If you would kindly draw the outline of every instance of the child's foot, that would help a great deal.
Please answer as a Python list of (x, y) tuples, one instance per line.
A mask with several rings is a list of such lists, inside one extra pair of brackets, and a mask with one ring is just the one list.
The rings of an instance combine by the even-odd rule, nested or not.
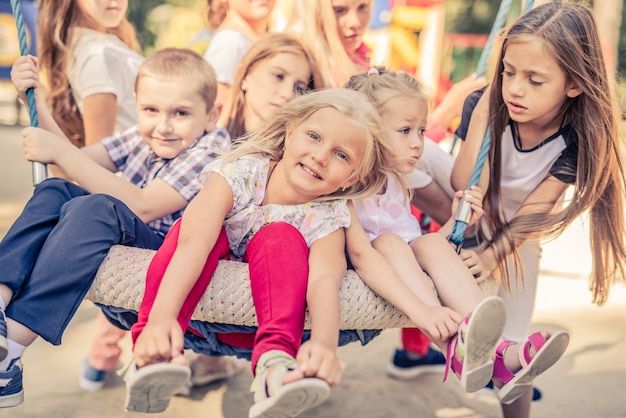
[(11, 407), (19, 405), (22, 403), (24, 398), (22, 380), (23, 368), (20, 359), (18, 358), (12, 360), (9, 364), (7, 371), (0, 372), (0, 408)]
[(428, 351), (425, 355), (417, 357), (406, 350), (400, 349), (396, 349), (393, 359), (387, 366), (387, 374), (394, 378), (406, 380), (415, 378), (423, 373), (434, 372), (443, 372), (445, 369), (446, 360), (444, 355), (440, 351), (429, 347)]
[(301, 372), (296, 370), (297, 364), (294, 358), (280, 350), (271, 350), (261, 356), (256, 366), (255, 376), (250, 390), (254, 393), (255, 404), (249, 410), (249, 418), (294, 417), (324, 402), (330, 396), (330, 387), (324, 380), (316, 378), (304, 378)]
[(185, 360), (180, 356), (168, 363), (160, 363), (148, 365), (138, 369), (133, 360), (125, 373), (124, 378), (127, 388), (126, 404), (125, 406), (127, 411), (143, 412), (148, 413), (156, 413), (165, 411), (169, 405), (171, 398), (183, 388), (190, 377), (190, 369)]
[(496, 359), (493, 373), (494, 389), (499, 400), (504, 404), (510, 404), (530, 388), (534, 379), (557, 362), (565, 351), (569, 343), (569, 334), (563, 330), (552, 334), (538, 332), (531, 335), (525, 343), (521, 344), (510, 341), (504, 341), (496, 348)]
[(446, 371), (444, 375), (444, 381), (446, 380), (449, 367), (455, 372), (459, 378), (464, 389), (469, 392), (475, 392), (483, 388), (491, 379), (493, 372), (494, 358), (494, 349), (502, 334), (506, 319), (506, 308), (501, 298), (495, 297), (489, 297), (484, 299), (462, 323), (456, 336), (451, 339), (448, 344), (447, 356), (448, 362)]
[(101, 390), (105, 386), (106, 378), (108, 371), (95, 368), (89, 362), (86, 357), (82, 364), (81, 374), (79, 380), (79, 387), (86, 391), (93, 392)]
[(246, 360), (229, 357), (213, 357), (202, 354), (198, 354), (190, 361), (191, 377), (191, 385), (198, 386), (206, 385), (210, 383), (229, 378), (241, 372), (245, 369), (247, 362)]

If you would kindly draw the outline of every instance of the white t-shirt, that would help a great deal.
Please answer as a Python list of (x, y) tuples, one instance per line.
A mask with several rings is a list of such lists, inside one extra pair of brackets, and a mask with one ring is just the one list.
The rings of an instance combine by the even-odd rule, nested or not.
[(509, 221), (521, 206), (524, 201), (548, 175), (551, 168), (566, 148), (565, 138), (559, 133), (543, 141), (540, 147), (536, 147), (531, 150), (521, 150), (516, 148), (510, 124), (502, 135), (501, 145), (502, 149), (501, 154), (502, 159), (501, 166), (501, 180), (500, 185), (501, 191), (502, 217), (503, 221)]
[(253, 43), (250, 39), (240, 32), (229, 29), (222, 29), (215, 32), (204, 55), (205, 60), (211, 64), (216, 73), (218, 82), (224, 84), (230, 85), (233, 83), (236, 70), (243, 57)]
[[(572, 125), (562, 126), (556, 133), (545, 139), (533, 148), (524, 150), (518, 145), (520, 141), (515, 122), (506, 126), (501, 138), (501, 161), (500, 200), (502, 207), (500, 217), (503, 222), (509, 222), (525, 200), (550, 173), (561, 181), (568, 184), (574, 183), (577, 164), (578, 146), (578, 137)], [(481, 90), (470, 94), (464, 104), (462, 120), (456, 132), (459, 138), (465, 139), (472, 113), (483, 91)]]
[(116, 96), (118, 106), (116, 124), (116, 131), (123, 131), (137, 124), (136, 102), (134, 96), (135, 81), (138, 69), (143, 60), (142, 56), (127, 46), (115, 35), (98, 32), (87, 28), (80, 27), (74, 29), (72, 51), (68, 61), (67, 75), (76, 104), (82, 113), (85, 98), (95, 94), (111, 93)]
[(341, 199), (322, 201), (314, 201), (298, 205), (262, 204), (266, 191), (270, 162), (268, 158), (261, 157), (254, 155), (247, 155), (223, 165), (222, 159), (218, 159), (208, 164), (200, 176), (201, 181), (206, 181), (207, 173), (214, 172), (224, 177), (230, 186), (233, 194), (233, 206), (223, 223), (227, 234), (231, 251), (238, 257), (243, 257), (249, 242), (255, 234), (265, 225), (276, 222), (285, 222), (297, 228), (302, 234), (309, 248), (315, 240), (328, 236), (339, 228), (347, 228), (350, 224), (350, 216), (346, 199)]
[(360, 222), (370, 241), (386, 233), (393, 233), (403, 238), (407, 243), (412, 241), (422, 235), (420, 225), (417, 219), (412, 215), (408, 198), (405, 199), (405, 195), (401, 185), (394, 177), (388, 177), (386, 191), (381, 194), (376, 194), (366, 198), (353, 200), (354, 207)]

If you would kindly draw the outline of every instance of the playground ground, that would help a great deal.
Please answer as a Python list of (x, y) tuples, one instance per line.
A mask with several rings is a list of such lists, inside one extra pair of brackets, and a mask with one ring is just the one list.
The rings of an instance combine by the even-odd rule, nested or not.
[[(533, 329), (565, 329), (571, 333), (571, 342), (562, 360), (535, 381), (544, 394), (543, 400), (533, 404), (532, 418), (577, 417), (617, 418), (626, 416), (626, 287), (615, 288), (608, 303), (603, 307), (592, 306), (585, 278), (590, 268), (585, 229), (577, 223), (559, 239), (545, 247), (535, 316), (533, 322)], [(339, 354), (346, 366), (343, 382), (334, 389), (328, 402), (301, 416), (331, 418), (356, 416), (367, 418), (400, 417), (465, 418), (496, 418), (501, 416), (499, 406), (493, 396), (463, 393), (453, 377), (443, 384), (441, 374), (425, 375), (411, 381), (399, 381), (386, 377), (385, 367), (399, 339), (397, 330), (387, 330), (365, 347), (354, 344), (340, 348)], [(123, 412), (125, 389), (121, 379), (113, 377), (110, 387), (97, 393), (88, 393), (81, 390), (77, 383), (81, 362), (86, 352), (96, 311), (92, 303), (84, 302), (66, 333), (61, 347), (55, 347), (37, 339), (24, 356), (24, 378), (25, 402), (21, 406), (0, 411), (0, 418), (75, 418), (142, 417), (147, 415)], [(166, 413), (153, 415), (159, 417), (188, 417), (237, 418), (246, 417), (253, 398), (248, 390), (252, 379), (250, 371), (246, 371), (231, 380), (194, 389), (189, 397), (175, 397)], [(30, 163), (23, 161), (18, 127), (0, 126), (0, 174), (4, 180), (0, 185), (0, 237), (17, 216), (32, 191)], [(124, 360), (130, 353), (126, 348)]]

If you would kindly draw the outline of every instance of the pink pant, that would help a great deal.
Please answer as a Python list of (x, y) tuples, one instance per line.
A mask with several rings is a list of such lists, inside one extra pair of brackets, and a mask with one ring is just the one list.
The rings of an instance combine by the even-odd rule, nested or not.
[(402, 348), (405, 350), (422, 355), (427, 355), (430, 345), (430, 340), (420, 329), (416, 328), (403, 328), (401, 331), (402, 344)]
[(122, 350), (119, 345), (119, 341), (126, 335), (126, 331), (120, 329), (116, 327), (109, 322), (101, 311), (99, 311), (96, 320), (94, 328), (94, 333), (92, 339), (92, 344), (88, 356), (88, 361), (90, 365), (96, 369), (110, 371), (115, 370), (118, 366)]
[[(248, 244), (244, 260), (248, 263), (252, 294), (257, 316), (258, 328), (253, 340), (252, 365), (253, 371), (260, 355), (272, 349), (281, 350), (295, 357), (300, 346), (303, 332), (306, 306), (306, 292), (308, 280), (308, 247), (300, 232), (294, 227), (286, 223), (278, 222), (263, 227)], [(133, 342), (135, 342), (146, 323), (165, 271), (176, 249), (181, 222), (177, 222), (172, 227), (148, 268), (145, 293), (138, 314), (138, 322), (131, 327)], [(230, 253), (227, 236), (223, 228), (198, 279), (184, 302), (178, 317), (178, 322), (183, 330), (187, 330), (194, 310), (208, 286), (220, 260), (229, 258)], [(234, 333), (219, 336), (220, 340), (239, 347), (250, 348), (250, 335)]]

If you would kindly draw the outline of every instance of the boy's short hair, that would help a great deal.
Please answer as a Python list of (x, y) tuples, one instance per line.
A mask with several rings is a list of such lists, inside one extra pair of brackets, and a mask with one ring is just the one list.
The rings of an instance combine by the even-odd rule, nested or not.
[(199, 54), (189, 49), (183, 48), (165, 48), (156, 51), (145, 59), (138, 70), (135, 86), (135, 92), (137, 92), (138, 81), (143, 77), (148, 76), (156, 78), (181, 80), (187, 83), (191, 83), (195, 84), (197, 93), (204, 99), (207, 112), (213, 108), (217, 93), (217, 81), (216, 74), (212, 66)]

